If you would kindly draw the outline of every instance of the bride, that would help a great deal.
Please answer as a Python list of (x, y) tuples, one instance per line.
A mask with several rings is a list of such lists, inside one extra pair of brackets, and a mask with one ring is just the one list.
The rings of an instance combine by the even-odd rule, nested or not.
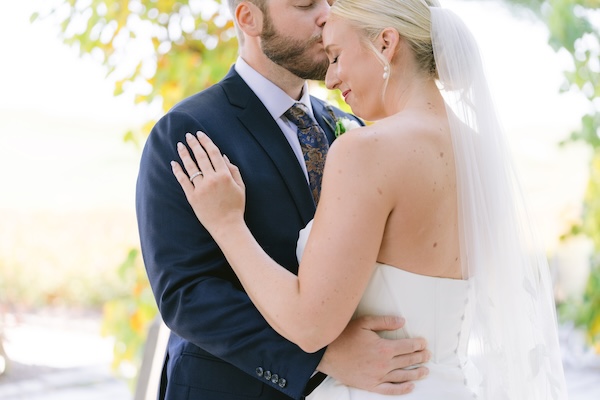
[[(196, 162), (183, 144), (177, 147), (187, 174), (178, 163), (172, 162), (173, 171), (199, 219), (216, 240), (255, 305), (273, 328), (307, 352), (315, 352), (333, 341), (355, 315), (404, 315), (407, 324), (394, 337), (424, 336), (432, 353), (427, 379), (416, 382), (414, 390), (402, 398), (459, 400), (475, 398), (525, 400), (567, 398), (557, 338), (555, 311), (547, 263), (531, 232), (507, 148), (492, 106), (475, 41), (460, 19), (433, 0), (337, 0), (323, 32), (323, 43), (331, 63), (326, 78), (327, 88), (340, 90), (355, 114), (377, 123), (344, 133), (329, 149), (317, 211), (313, 222), (299, 235), (298, 250), (301, 261), (298, 277), (276, 264), (259, 246), (244, 223), (244, 175), (218, 149), (204, 133), (186, 136)], [(376, 399), (384, 396), (345, 386), (329, 377), (311, 395), (308, 399)], [(203, 174), (190, 181), (188, 176), (199, 169)]]

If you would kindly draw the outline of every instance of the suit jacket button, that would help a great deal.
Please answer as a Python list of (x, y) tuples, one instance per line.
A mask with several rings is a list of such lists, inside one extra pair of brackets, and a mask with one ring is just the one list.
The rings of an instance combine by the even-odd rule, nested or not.
[(272, 375), (271, 373), (272, 372), (268, 370), (264, 372), (264, 375), (263, 375), (266, 380), (270, 380)]
[(278, 374), (273, 374), (271, 378), (271, 382), (275, 384), (277, 384), (279, 380), (279, 378)]
[(284, 378), (280, 378), (282, 379), (279, 379), (278, 383), (279, 387), (284, 388), (286, 387), (287, 383), (286, 379)]
[(261, 367), (257, 367), (255, 373), (256, 371), (256, 374), (260, 377), (262, 377), (264, 372), (263, 368)]

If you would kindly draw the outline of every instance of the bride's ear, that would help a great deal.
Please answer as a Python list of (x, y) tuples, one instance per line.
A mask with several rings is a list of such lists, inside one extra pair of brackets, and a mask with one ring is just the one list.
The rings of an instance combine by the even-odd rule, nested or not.
[(387, 60), (391, 62), (393, 58), (397, 51), (400, 40), (400, 36), (397, 30), (390, 27), (383, 29), (378, 38), (378, 47), (382, 54)]

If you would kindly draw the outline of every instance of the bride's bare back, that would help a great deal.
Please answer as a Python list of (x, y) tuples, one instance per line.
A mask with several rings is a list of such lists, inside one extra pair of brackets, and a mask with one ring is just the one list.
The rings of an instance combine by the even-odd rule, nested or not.
[(376, 127), (382, 162), (380, 171), (386, 175), (387, 188), (394, 203), (385, 227), (377, 261), (415, 273), (432, 276), (454, 278), (461, 278), (460, 256), (458, 234), (455, 161), (446, 113), (436, 109), (432, 104), (430, 109), (403, 112), (379, 122)]
[[(369, 126), (347, 132), (333, 144), (326, 164), (322, 195), (311, 236), (316, 240), (309, 240), (308, 249), (320, 258), (328, 252), (328, 264), (349, 264), (346, 259), (351, 258), (364, 265), (376, 261), (422, 275), (462, 279), (458, 234), (455, 162), (445, 105), (437, 89), (428, 88), (430, 92), (422, 91), (419, 99), (398, 112)], [(335, 231), (343, 232), (349, 244), (332, 236)]]

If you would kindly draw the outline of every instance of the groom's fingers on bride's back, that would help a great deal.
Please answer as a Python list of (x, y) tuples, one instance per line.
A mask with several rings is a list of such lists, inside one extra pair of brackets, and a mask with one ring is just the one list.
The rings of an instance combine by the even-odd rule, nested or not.
[(393, 383), (389, 382), (385, 382), (377, 386), (373, 391), (380, 394), (387, 395), (402, 395), (410, 393), (414, 388), (414, 384), (411, 382)]
[(397, 339), (393, 340), (395, 348), (396, 353), (398, 356), (407, 355), (419, 352), (425, 351), (427, 348), (427, 343), (425, 339), (419, 337), (417, 338), (409, 338)]
[(396, 348), (395, 351), (395, 356), (392, 361), (394, 369), (407, 369), (416, 368), (427, 362), (431, 357), (430, 351), (425, 348), (425, 340), (420, 338), (414, 339), (399, 339), (395, 341)]
[(385, 381), (378, 385), (376, 387), (373, 391), (386, 395), (400, 395), (410, 393), (414, 389), (414, 385), (413, 381), (419, 380), (425, 378), (429, 372), (428, 368), (422, 367), (411, 369), (397, 369), (392, 371), (385, 376)]
[(429, 373), (428, 368), (422, 366), (418, 366), (418, 367), (406, 369), (396, 369), (388, 373), (384, 378), (385, 382), (397, 384), (419, 380), (425, 378)]
[(363, 316), (357, 319), (357, 323), (364, 328), (374, 331), (386, 331), (395, 330), (399, 329), (403, 327), (405, 322), (404, 318), (396, 316), (371, 316)]

